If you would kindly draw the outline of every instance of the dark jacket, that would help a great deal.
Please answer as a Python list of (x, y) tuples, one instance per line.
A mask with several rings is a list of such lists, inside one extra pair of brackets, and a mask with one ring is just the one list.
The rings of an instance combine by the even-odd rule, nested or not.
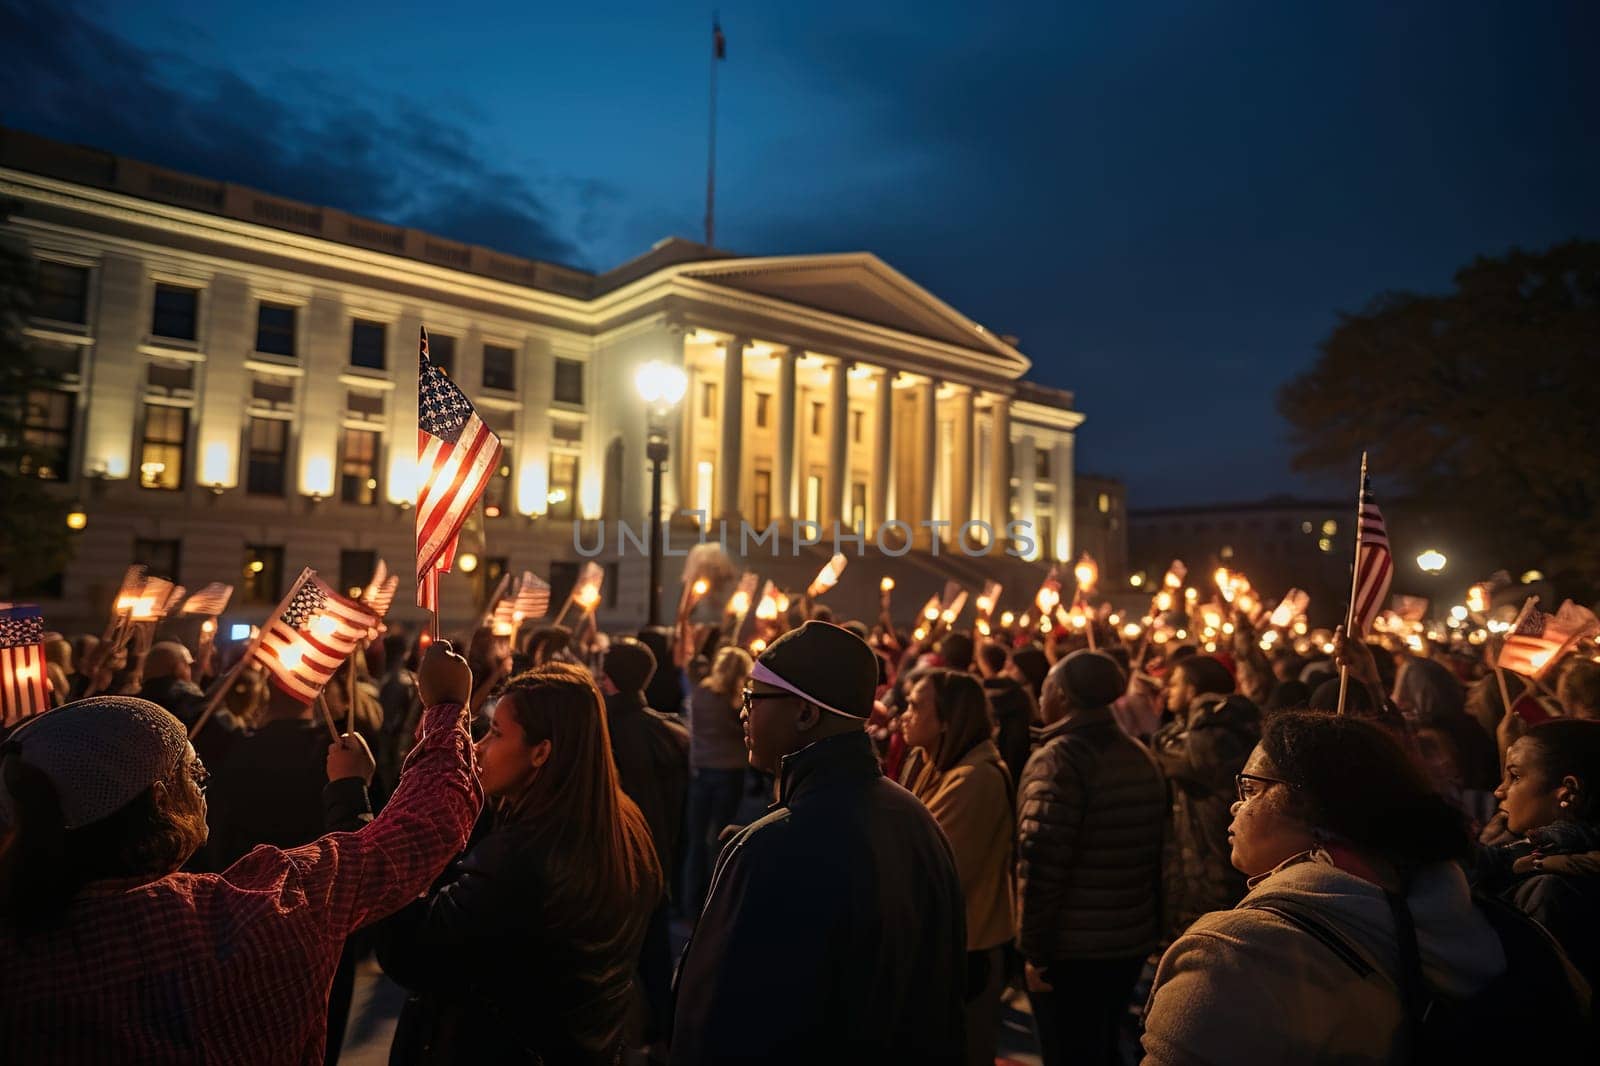
[(193, 681), (183, 681), (173, 675), (144, 681), (137, 695), (141, 698), (151, 701), (166, 709), (186, 725), (193, 725), (206, 704), (206, 694)]
[(220, 761), (212, 764), (207, 797), (207, 820), (210, 834), (206, 849), (208, 868), (221, 871), (261, 843), (283, 848), (296, 848), (324, 834), (323, 794), (329, 738), (322, 723), (293, 719), (269, 721), (256, 731), (235, 738)]
[(1500, 895), (1543, 926), (1564, 950), (1573, 965), (1594, 988), (1600, 981), (1600, 869), (1600, 862), (1550, 862), (1545, 870), (1532, 865), (1537, 857), (1542, 865), (1554, 856), (1600, 858), (1600, 827), (1572, 822), (1558, 822), (1531, 831), (1527, 836), (1504, 845), (1481, 847), (1474, 879), (1477, 888)]
[(1040, 743), (1025, 767), (1018, 797), (1019, 901), (1019, 945), (1024, 956), (1033, 961), (1128, 958), (1147, 954), (1158, 945), (1163, 825), (1168, 801), (1161, 775), (1147, 748), (1121, 731), (1108, 707), (1079, 712), (1038, 732)]
[(778, 800), (766, 816), (732, 838), (719, 856), (704, 911), (680, 962), (672, 1061), (679, 1064), (765, 1061), (786, 1063), (897, 1062), (960, 1062), (964, 1054), (963, 1001), (966, 960), (963, 898), (949, 845), (931, 815), (909, 792), (883, 778), (865, 732), (851, 732), (819, 741), (782, 760)]
[(1022, 773), (1032, 749), (1032, 730), (1035, 706), (1032, 696), (1021, 684), (1009, 677), (998, 676), (983, 680), (983, 687), (988, 701), (995, 742), (1008, 771), (1014, 789), (1020, 782)]
[(1170, 815), (1165, 843), (1164, 892), (1167, 936), (1179, 936), (1200, 914), (1233, 907), (1246, 893), (1245, 877), (1233, 867), (1227, 829), (1232, 817), (1230, 808), (1237, 797), (1235, 774), (1241, 771), (1260, 734), (1260, 717), (1255, 705), (1242, 697), (1203, 694), (1193, 702), (1187, 713), (1163, 726), (1152, 739), (1152, 750), (1170, 786)]
[(677, 720), (646, 707), (640, 693), (618, 693), (605, 697), (609, 737), (622, 789), (640, 808), (650, 830), (668, 886), (675, 884), (674, 873), (687, 791), (689, 738), (687, 729)]
[(374, 927), (377, 955), (385, 973), (411, 993), (398, 1022), (390, 1063), (612, 1063), (620, 1049), (635, 963), (658, 893), (642, 894), (625, 913), (590, 913), (583, 884), (554, 882), (550, 876), (551, 834), (535, 834), (528, 825), (496, 825), (486, 811), (465, 854), (448, 868), (429, 896)]

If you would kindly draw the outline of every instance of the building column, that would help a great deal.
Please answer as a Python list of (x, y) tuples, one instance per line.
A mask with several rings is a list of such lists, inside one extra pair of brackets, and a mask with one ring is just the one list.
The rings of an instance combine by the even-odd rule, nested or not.
[(719, 516), (735, 521), (739, 517), (741, 501), (743, 416), (743, 359), (748, 340), (743, 337), (735, 337), (724, 343), (723, 397), (721, 419), (721, 431)]
[(829, 427), (827, 459), (827, 483), (825, 487), (822, 520), (825, 525), (835, 522), (843, 523), (848, 516), (847, 495), (847, 470), (849, 410), (848, 386), (849, 362), (839, 358), (831, 369), (829, 406), (833, 409)]
[(677, 465), (677, 480), (679, 487), (680, 509), (691, 510), (696, 507), (696, 442), (694, 430), (699, 401), (700, 373), (694, 365), (686, 363), (684, 367), (686, 386), (683, 400), (679, 409), (681, 446), (673, 457)]
[[(923, 486), (918, 499), (917, 522), (931, 522), (937, 517), (934, 513), (935, 488), (938, 476), (937, 447), (937, 397), (939, 381), (928, 377), (921, 387), (918, 449), (921, 459)], [(919, 525), (916, 530), (917, 541), (926, 545), (932, 540), (933, 527)]]
[(1035, 559), (1044, 558), (1049, 555), (1048, 547), (1040, 542), (1036, 506), (1035, 478), (1036, 464), (1036, 445), (1032, 434), (1024, 434), (1016, 439), (1015, 446), (1016, 469), (1019, 483), (1018, 492), (1019, 520), (1030, 524), (1029, 535), (1036, 545), (1036, 553), (1029, 557)]
[(953, 499), (950, 516), (952, 537), (959, 537), (961, 526), (975, 517), (973, 512), (975, 445), (976, 436), (974, 421), (974, 391), (969, 387), (958, 387), (956, 391), (956, 411), (954, 441)]
[(996, 395), (991, 408), (992, 417), (990, 467), (991, 489), (990, 496), (991, 512), (988, 519), (993, 527), (997, 540), (1003, 539), (1006, 527), (1010, 520), (1010, 480), (1012, 473), (1010, 462), (1010, 435), (1009, 400), (1006, 396)]
[(1075, 561), (1076, 541), (1075, 529), (1074, 470), (1075, 437), (1069, 434), (1058, 439), (1052, 459), (1055, 488), (1054, 498), (1055, 518), (1055, 539), (1060, 549), (1058, 557), (1069, 563)]
[(779, 367), (777, 390), (778, 396), (778, 409), (776, 463), (774, 474), (774, 516), (780, 524), (791, 523), (796, 513), (794, 500), (796, 448), (796, 405), (797, 401), (796, 366), (799, 353), (795, 348), (785, 348), (778, 353)]
[(885, 369), (878, 373), (876, 384), (877, 391), (872, 478), (872, 492), (870, 500), (869, 528), (878, 528), (887, 520), (892, 457), (893, 391), (894, 371)]

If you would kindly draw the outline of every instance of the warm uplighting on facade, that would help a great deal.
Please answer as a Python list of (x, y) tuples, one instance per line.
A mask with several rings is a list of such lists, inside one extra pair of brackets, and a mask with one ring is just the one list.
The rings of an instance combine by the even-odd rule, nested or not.
[(302, 494), (324, 498), (332, 496), (334, 485), (334, 466), (332, 457), (325, 455), (311, 455), (303, 459), (301, 483)]

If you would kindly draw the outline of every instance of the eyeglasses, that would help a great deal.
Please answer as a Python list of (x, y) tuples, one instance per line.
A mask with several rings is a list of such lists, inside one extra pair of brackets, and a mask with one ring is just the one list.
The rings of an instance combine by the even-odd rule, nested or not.
[[(1239, 802), (1246, 802), (1265, 791), (1266, 787), (1276, 783), (1292, 789), (1299, 787), (1285, 780), (1240, 772), (1235, 774), (1237, 794)], [(1260, 787), (1253, 790), (1247, 789), (1246, 782), (1257, 783)]]
[(185, 769), (199, 793), (203, 796), (205, 795), (210, 774), (206, 767), (196, 758), (187, 764)]
[(791, 698), (791, 694), (786, 692), (757, 692), (747, 689), (742, 691), (742, 709), (747, 712), (753, 711), (753, 704), (761, 699)]

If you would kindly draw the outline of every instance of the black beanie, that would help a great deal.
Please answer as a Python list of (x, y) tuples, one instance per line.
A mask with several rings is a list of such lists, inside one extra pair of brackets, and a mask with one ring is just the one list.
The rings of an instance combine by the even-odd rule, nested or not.
[(1052, 672), (1065, 690), (1074, 706), (1085, 709), (1095, 709), (1109, 705), (1125, 694), (1127, 682), (1122, 670), (1110, 656), (1100, 652), (1084, 649), (1074, 652), (1059, 662)]
[(613, 641), (605, 656), (603, 666), (604, 673), (620, 691), (630, 693), (640, 692), (648, 685), (657, 668), (655, 656), (647, 645), (635, 639), (624, 637)]
[(846, 716), (865, 719), (871, 714), (877, 686), (878, 666), (876, 657), (866, 643), (846, 629), (828, 622), (812, 620), (778, 638), (759, 657), (750, 679), (784, 689), (806, 700)]

